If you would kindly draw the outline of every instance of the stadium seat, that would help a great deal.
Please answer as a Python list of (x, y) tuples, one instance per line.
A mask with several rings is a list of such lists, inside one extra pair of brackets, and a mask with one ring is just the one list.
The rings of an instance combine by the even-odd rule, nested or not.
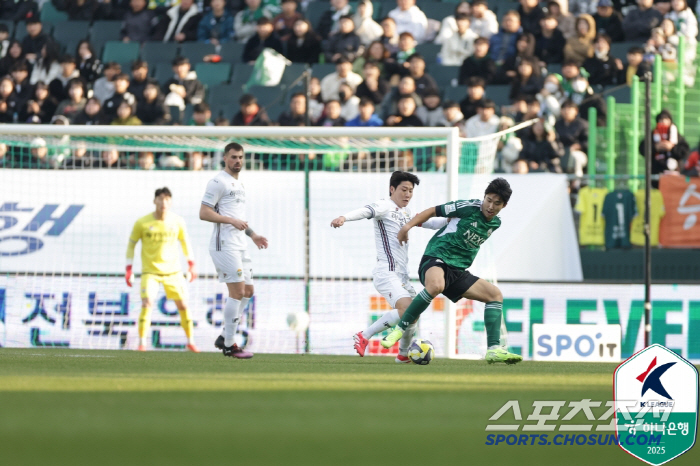
[(271, 121), (276, 122), (281, 114), (282, 113), (286, 110), (287, 110), (288, 106), (283, 104), (275, 104), (266, 109), (266, 111)]
[(447, 87), (452, 87), (452, 81), (458, 79), (458, 77), (460, 66), (452, 66), (432, 65), (427, 68), (427, 73), (434, 78), (440, 89), (443, 89)]
[(626, 62), (626, 57), (628, 50), (632, 47), (639, 47), (644, 45), (639, 42), (631, 42), (620, 42), (612, 43), (611, 46), (610, 53), (613, 57), (621, 59), (624, 62)]
[(509, 1), (502, 1), (497, 3), (497, 7), (495, 11), (500, 25), (500, 22), (505, 13), (511, 10), (515, 10), (517, 11), (520, 6), (519, 2)]
[(194, 68), (197, 74), (198, 79), (205, 85), (210, 86), (228, 82), (231, 75), (231, 63), (197, 63)]
[(326, 11), (330, 10), (331, 7), (330, 2), (311, 2), (308, 4), (307, 11), (304, 13), (306, 17), (310, 22), (314, 30), (318, 30), (319, 23), (321, 18)]
[(202, 62), (205, 55), (214, 54), (216, 47), (211, 44), (202, 43), (198, 42), (186, 42), (181, 45), (180, 50), (180, 55), (189, 59), (192, 64)]
[(141, 51), (141, 59), (149, 63), (164, 62), (171, 62), (178, 55), (179, 47), (179, 43), (167, 42), (168, 43), (151, 41), (143, 44)]
[(221, 45), (220, 49), (219, 54), (222, 58), (222, 61), (232, 63), (237, 63), (242, 62), (242, 57), (243, 51), (245, 44), (233, 41), (229, 41)]
[[(70, 43), (75, 44), (84, 39), (87, 39), (89, 35), (89, 21), (65, 21), (58, 23), (54, 23), (53, 34), (54, 39), (59, 43), (65, 46)], [(67, 52), (71, 54), (75, 54), (75, 48), (67, 48)]]
[(242, 91), (243, 86), (247, 83), (252, 73), (253, 69), (253, 65), (246, 64), (237, 64), (234, 68), (231, 79), (231, 86), (238, 91)]
[(561, 74), (562, 68), (562, 64), (560, 63), (558, 64), (549, 64), (546, 66), (547, 70), (547, 74)]
[(40, 15), (40, 19), (42, 23), (47, 23), (52, 24), (65, 22), (69, 19), (67, 12), (58, 11), (53, 4), (49, 1), (42, 3)]
[(422, 55), (426, 62), (427, 66), (437, 63), (437, 59), (438, 55), (441, 50), (441, 45), (436, 44), (432, 43), (424, 43), (416, 46), (416, 53)]
[(420, 7), (421, 9), (429, 19), (433, 19), (438, 21), (442, 21), (446, 17), (454, 14), (455, 7), (457, 6), (451, 3), (431, 2), (421, 2)]
[(242, 90), (237, 90), (232, 86), (228, 84), (220, 84), (216, 85), (212, 85), (208, 91), (208, 101), (212, 106), (218, 103), (232, 104), (238, 106), (239, 99), (242, 94)]
[(511, 102), (509, 97), (511, 86), (509, 85), (488, 85), (485, 91), (486, 97), (494, 101), (497, 107), (505, 105), (510, 105)]
[(287, 66), (282, 77), (281, 82), (284, 86), (289, 86), (296, 80), (301, 76), (306, 68), (305, 64), (294, 63)]
[[(379, 21), (383, 18), (382, 13), (384, 11), (383, 6), (381, 1), (372, 1), (373, 9), (373, 13), (372, 17), (375, 21)], [(353, 12), (356, 12), (357, 10), (358, 1), (350, 1), (349, 4)], [(395, 5), (391, 8), (395, 7)], [(385, 10), (388, 12), (389, 10)]]
[(140, 44), (133, 42), (109, 41), (105, 43), (102, 58), (103, 62), (115, 61), (122, 64), (122, 66), (127, 63), (129, 64), (139, 58)]
[(631, 103), (631, 88), (625, 85), (621, 87), (619, 86), (615, 86), (608, 89), (616, 89), (609, 92), (605, 92), (601, 95), (607, 102), (607, 98), (611, 96), (615, 98), (616, 103), (622, 103), (627, 104)]
[(467, 86), (459, 86), (455, 87), (448, 87), (444, 89), (443, 101), (450, 100), (454, 101), (459, 102), (464, 99), (467, 95)]
[(312, 75), (322, 80), (326, 76), (336, 71), (336, 65), (331, 63), (327, 63), (325, 64), (314, 64), (312, 67)]
[(272, 87), (254, 86), (247, 90), (251, 94), (257, 98), (259, 105), (265, 107), (273, 105), (280, 105), (284, 103), (284, 92), (278, 87)]
[(157, 80), (161, 86), (165, 84), (174, 74), (172, 68), (172, 62), (156, 62), (155, 66), (149, 65), (153, 70), (153, 78)]
[(107, 41), (116, 40), (120, 38), (122, 23), (121, 21), (108, 21), (95, 21), (92, 26), (90, 34), (90, 41), (97, 53), (101, 50)]

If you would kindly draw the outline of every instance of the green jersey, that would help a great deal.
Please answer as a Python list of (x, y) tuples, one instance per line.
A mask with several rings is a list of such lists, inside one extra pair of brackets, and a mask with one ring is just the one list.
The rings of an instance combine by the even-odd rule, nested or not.
[(501, 219), (497, 216), (488, 221), (481, 210), (482, 201), (478, 199), (472, 200), (461, 200), (441, 205), (436, 207), (436, 216), (450, 218), (448, 224), (437, 232), (430, 240), (424, 253), (427, 256), (434, 257), (440, 259), (450, 266), (464, 270), (471, 266), (481, 246), (501, 224)]

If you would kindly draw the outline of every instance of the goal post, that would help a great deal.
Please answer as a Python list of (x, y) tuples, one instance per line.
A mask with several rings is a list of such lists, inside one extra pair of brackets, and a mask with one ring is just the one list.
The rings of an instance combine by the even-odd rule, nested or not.
[[(0, 346), (67, 346), (81, 348), (133, 349), (138, 339), (134, 322), (140, 307), (138, 285), (128, 289), (122, 279), (128, 233), (135, 220), (151, 211), (154, 189), (168, 185), (174, 193), (174, 211), (185, 218), (201, 278), (188, 285), (190, 307), (196, 322), (195, 337), (206, 350), (220, 330), (224, 286), (218, 283), (207, 249), (212, 226), (198, 219), (199, 204), (206, 184), (219, 167), (221, 152), (227, 142), (240, 142), (251, 156), (241, 178), (246, 186), (250, 225), (271, 241), (267, 251), (252, 251), (257, 294), (247, 309), (238, 341), (259, 352), (299, 352), (306, 348), (312, 352), (328, 354), (352, 354), (351, 334), (363, 328), (386, 307), (372, 287), (371, 272), (375, 264), (372, 227), (362, 222), (349, 223), (337, 231), (328, 227), (333, 217), (388, 195), (388, 177), (393, 170), (415, 171), (421, 180), (410, 207), (414, 213), (431, 206), (474, 194), (460, 179), (470, 170), (489, 177), (501, 135), (518, 129), (474, 139), (460, 138), (457, 128), (239, 127), (0, 125), (0, 161), (4, 181), (0, 189), (0, 305)], [(421, 336), (435, 341), (438, 353), (448, 357), (465, 356), (458, 340), (458, 307), (444, 298), (422, 317)], [(153, 315), (152, 342), (157, 348), (172, 349), (184, 346), (175, 309), (160, 293)], [(432, 232), (412, 232), (409, 265), (415, 288), (420, 289), (415, 269)], [(148, 170), (140, 158), (148, 154), (164, 170)], [(191, 166), (189, 157), (197, 152), (206, 163)], [(138, 248), (133, 270), (141, 271)], [(107, 164), (111, 153), (118, 159), (115, 166)], [(305, 219), (305, 206), (309, 206), (309, 223)]]

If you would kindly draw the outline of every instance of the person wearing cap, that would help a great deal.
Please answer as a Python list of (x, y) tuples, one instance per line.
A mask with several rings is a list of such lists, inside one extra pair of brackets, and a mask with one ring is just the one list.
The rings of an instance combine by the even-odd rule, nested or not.
[(323, 102), (330, 100), (339, 100), (339, 88), (341, 83), (347, 83), (354, 92), (363, 80), (359, 74), (352, 72), (352, 63), (346, 56), (341, 56), (336, 63), (336, 72), (330, 74), (324, 77), (321, 81), (321, 94)]
[(473, 116), (466, 121), (465, 128), (466, 137), (470, 138), (488, 135), (495, 133), (497, 131), (500, 119), (495, 113), (495, 109), (496, 107), (494, 101), (490, 99), (484, 99), (479, 105), (477, 109), (477, 114)]
[(612, 0), (599, 0), (596, 13), (593, 16), (596, 26), (596, 30), (598, 34), (604, 33), (608, 35), (612, 42), (619, 42), (624, 41), (624, 32), (622, 28), (622, 15), (614, 9)]

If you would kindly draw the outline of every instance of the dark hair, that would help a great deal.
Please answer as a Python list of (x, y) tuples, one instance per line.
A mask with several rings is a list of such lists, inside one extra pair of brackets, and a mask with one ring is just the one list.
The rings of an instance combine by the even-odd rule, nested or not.
[(412, 33), (407, 31), (405, 31), (400, 34), (399, 33), (399, 38), (401, 38), (407, 36), (408, 36), (415, 40), (415, 39)]
[(174, 59), (172, 63), (172, 66), (179, 66), (185, 64), (190, 64), (189, 58), (180, 56)]
[(480, 87), (485, 88), (486, 86), (485, 80), (481, 77), (477, 76), (473, 76), (468, 79), (467, 83), (467, 87), (469, 88), (474, 87)]
[(239, 152), (243, 152), (245, 156), (245, 152), (244, 149), (241, 144), (234, 142), (230, 142), (232, 143), (227, 144), (224, 149), (224, 154), (226, 154), (231, 151)]
[(424, 61), (422, 62), (426, 62), (425, 58), (418, 53), (415, 53), (408, 57), (407, 61), (410, 62), (415, 59), (418, 59)]
[(271, 20), (268, 18), (264, 16), (260, 18), (259, 18), (256, 23), (257, 26), (267, 25), (271, 25), (273, 24)]
[(125, 80), (129, 82), (130, 82), (130, 77), (128, 74), (124, 73), (120, 73), (114, 77), (114, 81), (121, 80)]
[(373, 100), (367, 97), (362, 97), (359, 102), (359, 107), (362, 107), (370, 105), (374, 107), (375, 107), (375, 104)]
[(40, 68), (42, 68), (48, 72), (52, 64), (59, 61), (60, 52), (60, 48), (58, 44), (50, 39), (43, 45), (46, 50), (45, 57), (42, 58)]
[(457, 13), (455, 16), (455, 21), (464, 20), (469, 20), (470, 22), (470, 16), (464, 13)]
[(60, 62), (61, 64), (66, 63), (72, 63), (77, 65), (77, 63), (76, 58), (69, 54), (66, 54), (61, 57)]
[(484, 99), (480, 102), (482, 103), (477, 104), (477, 108), (490, 108), (495, 109), (496, 107), (495, 102), (491, 99)]
[(210, 106), (205, 102), (201, 102), (195, 105), (194, 104), (193, 111), (195, 113), (205, 113), (210, 111)]
[(383, 23), (385, 21), (389, 20), (395, 23), (396, 25), (396, 22), (392, 17), (386, 16), (380, 20), (379, 23)]
[(491, 181), (487, 187), (485, 191), (485, 195), (492, 194), (496, 194), (500, 196), (503, 201), (505, 206), (508, 202), (512, 194), (512, 190), (508, 182), (503, 178), (499, 177)]
[(548, 13), (546, 14), (540, 18), (540, 21), (546, 20), (553, 19), (558, 21), (556, 17), (552, 14), (550, 13)]
[(484, 37), (480, 36), (479, 37), (475, 39), (474, 43), (475, 45), (479, 44), (483, 44), (490, 45), (490, 40)]
[(564, 101), (561, 106), (561, 109), (568, 108), (575, 108), (578, 110), (579, 107), (578, 106), (573, 100), (569, 99), (568, 99)]
[(342, 54), (341, 54), (339, 58), (334, 62), (336, 65), (341, 64), (348, 63), (352, 63), (352, 62), (346, 55)]
[(572, 66), (579, 68), (579, 64), (577, 62), (569, 60), (570, 61), (566, 61), (562, 64), (562, 68)]
[(138, 59), (140, 60), (136, 60), (132, 63), (131, 70), (133, 71), (142, 68), (148, 68), (148, 64), (146, 61), (142, 60)]
[(251, 94), (244, 94), (240, 97), (239, 101), (239, 105), (242, 106), (246, 106), (254, 104), (258, 103), (257, 102), (257, 98)]
[[(80, 57), (79, 50), (81, 46), (83, 43), (87, 44), (89, 50), (93, 58), (95, 58), (95, 52), (94, 48), (88, 39), (84, 39), (80, 41), (79, 41), (77, 46), (76, 47), (75, 57)], [(79, 59), (82, 60), (82, 58)]]
[(107, 62), (105, 65), (105, 70), (110, 69), (116, 69), (120, 71), (121, 71), (121, 64), (117, 62), (111, 61), (112, 62)]
[(29, 69), (28, 64), (25, 59), (20, 59), (13, 64), (10, 69), (11, 73), (15, 71), (24, 71), (29, 72)]
[(486, 0), (473, 0), (471, 4), (472, 7), (478, 4), (483, 5), (485, 5), (487, 8), (488, 6), (488, 4)]
[(657, 124), (662, 118), (668, 118), (673, 124), (673, 119), (671, 114), (668, 110), (664, 109), (662, 109), (656, 116), (656, 120)]
[(290, 98), (290, 101), (294, 99), (295, 98), (300, 96), (305, 98), (306, 100), (306, 93), (304, 92), (297, 92), (293, 94), (292, 94)]
[(644, 50), (642, 47), (638, 46), (633, 46), (628, 49), (627, 54), (644, 54)]
[(611, 46), (612, 40), (610, 36), (608, 34), (604, 33), (599, 33), (595, 39), (596, 42), (601, 39), (607, 42), (608, 46)]
[(164, 188), (160, 188), (155, 191), (155, 198), (156, 198), (161, 195), (164, 195), (168, 197), (172, 197), (172, 194), (168, 187), (162, 187)]
[(353, 21), (353, 16), (351, 14), (347, 14), (340, 17), (339, 20), (341, 20), (345, 19)]
[(363, 55), (365, 59), (365, 64), (366, 64), (372, 60), (369, 50), (376, 43), (377, 43), (382, 46), (383, 50), (383, 55), (382, 60), (388, 58), (390, 54), (389, 53), (384, 43), (380, 41), (373, 41), (373, 42), (368, 45), (370, 46), (367, 46)]
[[(400, 184), (405, 181), (411, 182), (415, 186), (420, 184), (419, 178), (414, 174), (408, 172), (400, 171), (394, 171), (391, 176), (390, 181), (390, 187), (397, 189)], [(391, 189), (390, 194), (391, 196)]]
[(9, 34), (9, 30), (6, 24), (4, 23), (0, 23), (0, 33), (4, 32)]
[(461, 108), (459, 103), (455, 101), (451, 100), (447, 100), (443, 103), (442, 107), (443, 109), (454, 108)]

